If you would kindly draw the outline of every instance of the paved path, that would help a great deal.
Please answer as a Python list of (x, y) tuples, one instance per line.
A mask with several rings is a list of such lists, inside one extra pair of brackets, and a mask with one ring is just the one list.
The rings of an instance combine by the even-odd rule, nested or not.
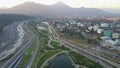
[(66, 53), (68, 51), (64, 51), (60, 52), (54, 55), (45, 61), (40, 68), (44, 68), (45, 64), (49, 63), (47, 62), (49, 61), (58, 55), (62, 53)]

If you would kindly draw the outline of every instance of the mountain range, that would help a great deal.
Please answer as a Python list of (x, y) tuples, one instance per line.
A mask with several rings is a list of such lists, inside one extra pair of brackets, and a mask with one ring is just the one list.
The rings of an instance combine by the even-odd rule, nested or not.
[(23, 14), (33, 16), (74, 16), (89, 17), (87, 16), (94, 17), (101, 17), (108, 16), (106, 17), (111, 16), (120, 16), (120, 14), (111, 13), (95, 8), (83, 8), (85, 7), (78, 8), (74, 8), (70, 7), (62, 2), (58, 2), (55, 4), (51, 5), (47, 5), (39, 4), (32, 2), (26, 2), (22, 4), (20, 4), (18, 5), (10, 8), (4, 9), (0, 9), (0, 14), (4, 13), (13, 14)]

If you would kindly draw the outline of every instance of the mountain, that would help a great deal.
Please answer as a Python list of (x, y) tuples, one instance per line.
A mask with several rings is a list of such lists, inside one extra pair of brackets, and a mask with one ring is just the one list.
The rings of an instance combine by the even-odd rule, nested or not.
[(34, 19), (34, 17), (24, 15), (16, 14), (0, 14), (0, 33), (2, 28), (3, 30), (4, 27), (9, 25), (17, 21), (21, 21), (25, 20)]
[(101, 9), (107, 12), (114, 13), (119, 13), (120, 15), (120, 9), (116, 9), (110, 8), (103, 8)]
[(27, 2), (22, 4), (21, 4), (8, 9), (2, 9), (1, 8), (0, 13), (7, 13), (18, 14), (22, 14), (34, 16), (76, 16), (87, 17), (89, 16), (94, 17), (98, 16), (96, 17), (111, 16), (120, 16), (120, 14), (115, 14), (103, 11), (99, 9), (93, 8), (83, 8), (85, 7), (79, 8), (72, 8), (62, 2), (57, 2), (56, 4), (50, 5), (37, 4), (33, 2)]

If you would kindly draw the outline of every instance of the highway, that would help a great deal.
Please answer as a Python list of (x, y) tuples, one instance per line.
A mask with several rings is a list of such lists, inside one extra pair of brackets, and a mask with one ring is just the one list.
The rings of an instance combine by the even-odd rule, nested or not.
[[(0, 51), (0, 58), (2, 59), (7, 57), (8, 55), (13, 54), (15, 55), (10, 59), (11, 60), (6, 61), (4, 65), (0, 67), (3, 68), (19, 68), (20, 66), (20, 64), (26, 52), (31, 45), (32, 45), (35, 35), (32, 31), (28, 29), (27, 24), (27, 22), (16, 22), (12, 24), (6, 28), (5, 28), (3, 33), (0, 39), (0, 41), (2, 44)], [(37, 38), (37, 45), (39, 45), (39, 41)], [(6, 42), (4, 45), (3, 42)]]
[[(28, 64), (27, 62), (25, 68), (31, 68), (33, 62), (37, 53), (39, 49), (40, 40), (39, 39), (38, 35), (37, 35), (31, 31), (30, 31), (33, 36), (35, 37), (36, 41), (36, 46), (31, 56), (28, 61)], [(29, 29), (28, 28), (28, 30), (29, 30)]]
[(14, 23), (10, 25), (5, 28), (1, 36), (0, 37), (0, 43), (2, 43), (8, 41), (9, 38), (12, 39), (15, 37), (16, 33), (17, 33), (15, 29), (17, 28), (15, 27), (19, 24), (18, 23)]
[(0, 40), (1, 45), (0, 48), (0, 59), (6, 58), (4, 56), (3, 58), (5, 51), (11, 50), (10, 49), (14, 47), (12, 46), (16, 41), (17, 43), (18, 36), (18, 32), (15, 30), (17, 30), (16, 25), (17, 27), (18, 23), (14, 23), (12, 24), (5, 29), (2, 35), (3, 36), (0, 36), (1, 37)]

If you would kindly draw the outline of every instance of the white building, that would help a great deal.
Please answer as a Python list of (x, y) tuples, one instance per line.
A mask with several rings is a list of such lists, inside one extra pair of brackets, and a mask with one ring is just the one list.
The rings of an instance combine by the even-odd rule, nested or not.
[(94, 31), (97, 31), (99, 27), (98, 25), (94, 25), (93, 28)]
[(81, 23), (80, 21), (79, 23), (78, 21), (77, 26), (80, 27)]
[(83, 23), (79, 22), (78, 21), (77, 26), (82, 28), (83, 27), (85, 26)]
[(73, 25), (77, 23), (73, 20), (71, 20), (69, 21), (71, 25)]
[(101, 23), (101, 27), (109, 27), (109, 24), (107, 23)]
[(88, 30), (92, 30), (93, 28), (93, 26), (89, 26), (88, 29)]
[(120, 46), (120, 39), (116, 39), (115, 41), (110, 38), (106, 36), (101, 37), (102, 41), (101, 42), (101, 46)]
[(102, 41), (101, 44), (103, 46), (114, 46), (115, 45), (115, 41), (111, 40), (104, 40), (106, 41)]
[(66, 26), (69, 26), (69, 23), (66, 23)]
[(98, 29), (97, 32), (99, 34), (103, 33), (104, 29)]
[(112, 38), (116, 39), (120, 37), (120, 34), (118, 33), (113, 33)]
[(120, 46), (120, 39), (116, 39), (115, 42), (115, 46)]
[(44, 24), (49, 25), (49, 23), (47, 22), (41, 22)]
[(115, 42), (120, 42), (120, 39), (116, 39)]
[(107, 36), (102, 36), (101, 39), (103, 41), (107, 40), (111, 40), (111, 38)]

